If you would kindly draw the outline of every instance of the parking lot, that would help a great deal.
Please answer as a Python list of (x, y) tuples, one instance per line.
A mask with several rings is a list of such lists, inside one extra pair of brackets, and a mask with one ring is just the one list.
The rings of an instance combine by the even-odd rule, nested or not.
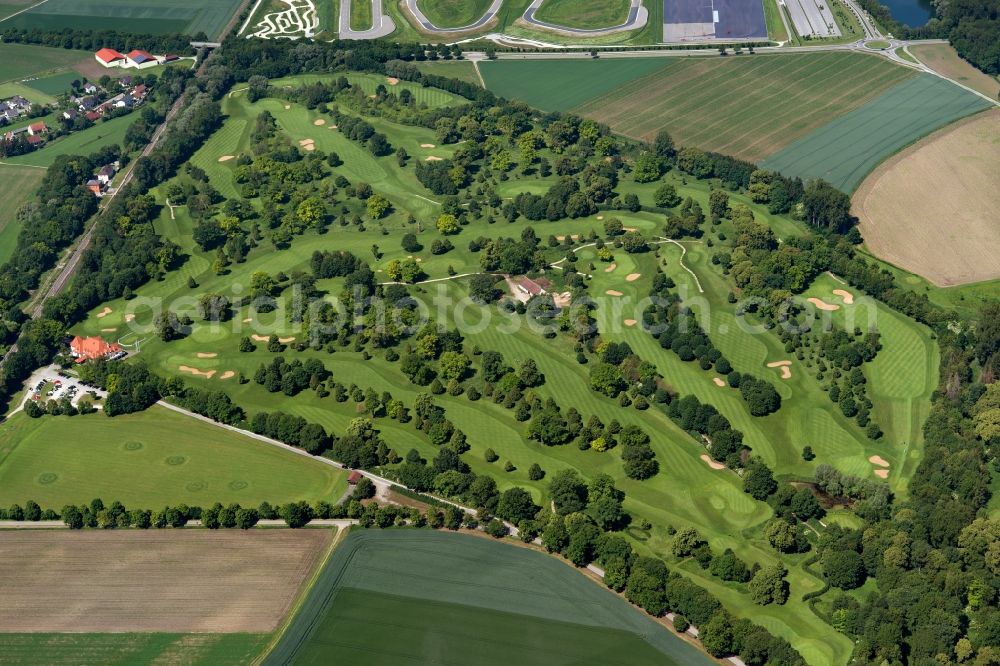
[(26, 393), (25, 401), (30, 400), (42, 403), (53, 400), (69, 399), (74, 406), (78, 406), (79, 402), (84, 399), (88, 400), (93, 403), (95, 407), (100, 408), (100, 401), (106, 397), (106, 393), (99, 388), (85, 385), (78, 379), (70, 375), (57, 365), (51, 365), (35, 371), (25, 383)]

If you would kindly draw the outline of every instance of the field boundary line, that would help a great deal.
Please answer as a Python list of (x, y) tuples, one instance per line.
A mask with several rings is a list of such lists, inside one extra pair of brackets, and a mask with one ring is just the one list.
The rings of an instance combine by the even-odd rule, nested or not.
[(0, 20), (2, 22), (10, 19), (21, 14), (29, 11), (39, 6), (48, 2), (50, 0), (41, 0), (41, 1), (24, 9), (18, 11)]
[(48, 169), (48, 167), (35, 165), (25, 164), (20, 164), (0, 161), (0, 166), (21, 167), (32, 168), (46, 170)]
[(316, 566), (311, 576), (302, 583), (302, 587), (298, 592), (294, 603), (287, 613), (284, 620), (268, 642), (251, 662), (253, 666), (263, 663), (284, 637), (295, 618), (301, 610), (337, 548), (351, 530), (349, 526), (348, 528), (339, 529), (327, 547), (323, 556)]

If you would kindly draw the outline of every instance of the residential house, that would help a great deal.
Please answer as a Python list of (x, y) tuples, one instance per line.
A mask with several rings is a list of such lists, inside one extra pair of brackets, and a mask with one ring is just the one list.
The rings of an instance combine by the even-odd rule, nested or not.
[(92, 96), (88, 96), (80, 99), (78, 108), (80, 112), (86, 112), (94, 110), (98, 106), (98, 102), (97, 98)]
[(83, 91), (88, 94), (96, 94), (99, 89), (96, 85), (88, 81), (83, 87)]
[(6, 141), (10, 141), (14, 139), (21, 134), (25, 134), (29, 131), (27, 127), (23, 127), (12, 130), (5, 133), (4, 138)]
[(124, 76), (118, 79), (118, 81), (120, 86), (125, 89), (131, 88), (133, 83), (133, 78), (130, 76)]
[(121, 354), (123, 350), (118, 343), (109, 343), (99, 336), (84, 338), (76, 335), (70, 343), (70, 348), (72, 356), (76, 358), (78, 363), (89, 360), (93, 360), (115, 356)]
[(99, 197), (103, 195), (103, 189), (104, 189), (99, 181), (94, 179), (90, 179), (86, 184), (87, 187), (94, 195)]
[(111, 165), (105, 165), (98, 171), (97, 180), (104, 185), (108, 185), (116, 173), (115, 167)]
[(73, 108), (68, 108), (63, 111), (62, 115), (64, 119), (71, 122), (76, 120), (78, 113), (77, 109)]
[(105, 67), (109, 68), (114, 67), (120, 67), (124, 65), (126, 60), (125, 56), (115, 50), (108, 48), (102, 48), (95, 53), (96, 60)]
[(27, 136), (26, 140), (28, 144), (34, 147), (37, 147), (43, 143), (42, 137), (36, 134), (37, 135), (31, 135)]
[(143, 84), (139, 84), (132, 90), (131, 95), (133, 98), (140, 99), (144, 99), (147, 93), (147, 87)]
[(90, 111), (85, 113), (85, 117), (88, 121), (93, 122), (100, 120), (101, 114), (95, 111)]
[(158, 65), (160, 63), (154, 56), (143, 50), (136, 49), (129, 52), (125, 57), (125, 66), (140, 69)]
[(32, 136), (36, 136), (47, 133), (48, 129), (44, 122), (38, 121), (40, 122), (33, 123), (28, 126), (28, 133)]

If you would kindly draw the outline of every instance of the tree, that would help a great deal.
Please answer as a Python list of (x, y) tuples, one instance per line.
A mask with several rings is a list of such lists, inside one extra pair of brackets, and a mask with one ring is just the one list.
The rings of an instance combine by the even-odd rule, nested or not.
[(662, 159), (654, 153), (646, 151), (640, 154), (636, 161), (633, 173), (633, 178), (636, 183), (644, 183), (653, 182), (659, 179), (663, 173), (663, 168)]
[(463, 378), (467, 372), (471, 364), (470, 360), (465, 354), (454, 351), (446, 351), (441, 354), (439, 361), (440, 374), (443, 379), (448, 380), (454, 379), (459, 380)]
[(761, 459), (755, 457), (750, 459), (745, 470), (743, 487), (746, 492), (756, 499), (763, 500), (776, 491), (777, 487), (777, 483), (774, 479), (771, 471)]
[(827, 548), (821, 559), (824, 575), (830, 584), (841, 589), (847, 590), (859, 587), (864, 583), (866, 576), (865, 566), (861, 555), (854, 551), (831, 548)]
[(796, 547), (796, 534), (794, 526), (787, 521), (780, 518), (773, 518), (766, 523), (763, 532), (770, 545), (781, 552), (793, 552)]
[(406, 251), (411, 253), (418, 252), (424, 248), (414, 233), (408, 232), (401, 238), (401, 247)]
[(665, 183), (658, 187), (654, 194), (654, 203), (657, 207), (666, 208), (671, 208), (676, 206), (681, 202), (681, 198), (677, 195), (675, 187), (671, 184)]
[(470, 278), (469, 285), (470, 296), (479, 303), (486, 304), (494, 302), (504, 293), (496, 286), (500, 278), (495, 275), (487, 273), (475, 274)]
[(630, 602), (639, 606), (649, 614), (655, 617), (663, 615), (668, 609), (666, 593), (662, 581), (642, 569), (637, 568), (630, 573), (625, 589), (625, 596)]
[(225, 295), (212, 293), (206, 293), (199, 297), (198, 305), (199, 313), (203, 320), (220, 322), (225, 321), (229, 318), (231, 305), (229, 300)]
[(686, 557), (691, 555), (697, 549), (701, 546), (706, 543), (705, 541), (697, 530), (689, 527), (681, 530), (674, 536), (671, 542), (671, 551), (675, 557)]
[(530, 467), (528, 471), (528, 475), (530, 480), (535, 481), (540, 480), (545, 477), (545, 473), (542, 469), (538, 463), (533, 463)]
[(327, 211), (324, 201), (318, 197), (309, 197), (301, 202), (296, 209), (296, 216), (301, 223), (308, 227), (314, 227), (319, 226), (320, 222), (325, 218)]
[(369, 217), (374, 220), (380, 219), (383, 217), (390, 207), (390, 203), (388, 199), (379, 194), (374, 194), (367, 200), (366, 205), (367, 212)]
[(566, 421), (556, 409), (544, 409), (536, 412), (531, 419), (528, 425), (527, 433), (530, 438), (549, 446), (563, 444), (571, 438)]
[(554, 474), (549, 484), (549, 494), (557, 514), (564, 515), (583, 511), (586, 507), (588, 498), (588, 487), (574, 469), (563, 469)]
[(808, 182), (804, 190), (802, 200), (806, 221), (812, 226), (840, 233), (845, 232), (853, 223), (853, 219), (850, 214), (850, 196), (838, 190), (822, 179), (815, 179)]
[(670, 160), (674, 158), (676, 154), (674, 141), (667, 131), (661, 129), (657, 134), (655, 138), (653, 147), (656, 155), (665, 160)]
[(779, 563), (772, 566), (764, 567), (753, 577), (748, 586), (748, 591), (752, 601), (760, 605), (767, 605), (771, 603), (784, 604), (788, 597), (788, 584), (785, 578), (787, 571), (783, 565)]
[(279, 511), (279, 515), (286, 523), (290, 528), (299, 528), (304, 526), (311, 520), (312, 516), (311, 507), (304, 501), (283, 504)]
[(516, 524), (523, 520), (531, 520), (541, 508), (534, 504), (530, 494), (522, 488), (514, 487), (502, 493), (497, 504), (496, 513), (499, 517), (512, 523)]
[(458, 233), (461, 228), (455, 216), (450, 214), (442, 214), (438, 219), (436, 223), (436, 227), (439, 232), (445, 235), (450, 235)]

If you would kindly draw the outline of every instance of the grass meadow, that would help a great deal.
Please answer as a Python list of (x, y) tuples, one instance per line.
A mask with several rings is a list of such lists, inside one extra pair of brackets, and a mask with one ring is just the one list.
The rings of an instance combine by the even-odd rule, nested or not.
[(162, 660), (168, 663), (183, 663), (192, 666), (236, 666), (250, 662), (264, 646), (267, 636), (263, 634), (183, 634), (161, 633), (0, 633), (0, 660), (7, 664), (23, 666), (60, 664), (93, 665), (152, 663)]
[(373, 27), (372, 0), (352, 0), (350, 4), (350, 26), (352, 30), (364, 31)]
[(13, 254), (21, 226), (16, 219), (16, 212), (21, 205), (32, 198), (36, 189), (40, 184), (46, 172), (42, 169), (4, 164), (0, 164), (0, 199), (4, 204), (0, 210), (0, 265), (4, 264)]
[(659, 130), (666, 129), (681, 145), (693, 145), (755, 162), (871, 99), (890, 86), (913, 76), (913, 72), (873, 56), (848, 53), (816, 53), (772, 56), (689, 57), (561, 62), (541, 61), (499, 61), (479, 65), (488, 88), (504, 97), (523, 100), (541, 109), (571, 111), (608, 124), (615, 131), (639, 140), (651, 140)]
[[(92, 59), (94, 55), (81, 51), (61, 49), (41, 46), (3, 43), (0, 47), (0, 83), (20, 80), (45, 73), (66, 69), (88, 57)], [(6, 24), (0, 22), (0, 29), (6, 28)]]
[(545, 0), (534, 16), (537, 20), (557, 25), (580, 29), (599, 29), (621, 25), (627, 20), (629, 13), (630, 0), (600, 0), (588, 2), (580, 2), (580, 0)]
[(53, 98), (70, 91), (74, 80), (79, 81), (85, 78), (73, 71), (69, 72), (64, 72), (26, 81), (24, 85)]
[(477, 85), (482, 85), (482, 84), (476, 72), (476, 67), (472, 62), (465, 60), (455, 60), (451, 61), (439, 60), (437, 61), (423, 61), (414, 63), (420, 71), (426, 74), (431, 74), (459, 79), (463, 81)]
[(212, 39), (219, 36), (241, 3), (240, 0), (151, 0), (141, 3), (135, 3), (128, 0), (49, 0), (44, 3), (8, 20), (5, 24), (20, 28), (50, 30), (69, 28), (99, 30), (119, 30), (144, 34), (166, 34), (177, 33), (193, 35), (202, 31)]
[(49, 167), (59, 155), (87, 155), (109, 145), (122, 143), (128, 128), (136, 119), (131, 114), (105, 121), (101, 121), (86, 129), (58, 138), (27, 154), (9, 158), (7, 164), (41, 167)]
[(67, 503), (81, 504), (97, 497), (108, 503), (117, 499), (129, 507), (154, 509), (183, 502), (189, 505), (207, 506), (217, 502), (256, 506), (263, 500), (274, 504), (303, 499), (336, 501), (346, 487), (346, 474), (332, 467), (228, 431), (158, 406), (142, 413), (109, 418), (100, 413), (84, 416), (29, 419), (22, 412), (0, 426), (0, 504), (23, 503), (31, 498), (45, 508), (59, 509)]
[[(921, 453), (919, 426), (936, 379), (937, 350), (927, 330), (856, 293), (857, 303), (833, 316), (876, 317), (886, 347), (867, 369), (876, 418), (887, 434), (875, 443), (834, 407), (811, 374), (794, 361), (790, 380), (764, 365), (789, 356), (775, 334), (745, 335), (726, 301), (731, 283), (711, 261), (713, 250), (706, 242), (689, 242), (682, 262), (678, 245), (662, 245), (654, 252), (636, 255), (615, 251), (616, 268), (608, 272), (589, 248), (579, 249), (577, 268), (592, 275), (590, 291), (601, 303), (595, 314), (604, 337), (625, 340), (645, 359), (655, 363), (669, 386), (717, 407), (784, 481), (811, 477), (814, 465), (826, 461), (848, 472), (872, 476), (868, 456), (879, 454), (891, 462), (891, 487), (902, 496)], [(236, 295), (254, 272), (307, 270), (314, 250), (343, 249), (372, 262), (372, 244), (382, 253), (372, 268), (382, 272), (390, 261), (408, 256), (397, 240), (407, 231), (415, 231), (426, 248), (438, 233), (406, 224), (407, 212), (423, 223), (437, 217), (440, 204), (416, 181), (412, 161), (449, 156), (454, 146), (420, 147), (437, 143), (433, 131), (370, 118), (372, 125), (412, 156), (410, 165), (400, 168), (394, 156), (377, 158), (327, 125), (316, 125), (320, 113), (271, 98), (251, 104), (238, 92), (223, 99), (228, 120), (191, 159), (226, 198), (239, 196), (232, 176), (237, 160), (219, 161), (219, 157), (246, 153), (255, 116), (266, 109), (293, 143), (312, 138), (318, 151), (336, 151), (345, 163), (334, 170), (352, 182), (365, 181), (391, 201), (392, 212), (364, 229), (333, 224), (322, 233), (308, 231), (279, 253), (263, 246), (223, 276), (211, 271), (214, 253), (201, 251), (192, 240), (194, 222), (184, 207), (161, 211), (156, 231), (178, 244), (187, 258), (179, 268), (137, 290), (136, 300), (107, 302), (110, 314), (82, 322), (73, 332), (114, 336), (145, 339), (140, 356), (159, 374), (183, 376), (192, 386), (224, 390), (250, 413), (282, 409), (342, 434), (359, 409), (306, 391), (292, 399), (271, 393), (255, 383), (220, 379), (228, 371), (251, 378), (259, 365), (274, 358), (261, 343), (253, 353), (237, 351), (242, 336), (275, 334), (298, 339), (304, 331), (281, 310), (263, 315), (241, 309), (224, 325), (196, 325), (189, 337), (164, 344), (152, 334), (153, 303), (162, 299), (179, 313), (197, 314), (176, 300), (208, 292)], [(699, 458), (706, 450), (658, 410), (632, 411), (588, 389), (588, 368), (577, 363), (570, 345), (556, 344), (497, 309), (470, 307), (433, 316), (448, 327), (461, 319), (467, 344), (502, 352), (510, 365), (533, 357), (547, 380), (536, 392), (584, 414), (639, 425), (650, 434), (661, 472), (643, 483), (626, 479), (618, 452), (579, 451), (574, 447), (545, 447), (529, 440), (511, 412), (487, 400), (470, 402), (465, 395), (436, 397), (453, 423), (467, 434), (471, 450), (462, 457), (476, 473), (493, 475), (502, 489), (515, 485), (527, 488), (539, 504), (547, 505), (547, 481), (531, 481), (526, 471), (535, 461), (549, 474), (571, 466), (587, 476), (610, 473), (627, 494), (626, 510), (656, 525), (649, 533), (634, 531), (628, 535), (640, 552), (662, 556), (670, 550), (668, 527), (696, 527), (718, 552), (729, 547), (747, 561), (767, 565), (777, 559), (758, 528), (772, 515), (768, 506), (745, 495), (740, 477), (727, 470), (712, 470)], [(769, 417), (751, 418), (737, 392), (715, 386), (712, 374), (667, 352), (642, 328), (624, 325), (624, 319), (639, 319), (640, 302), (658, 269), (670, 274), (695, 312), (710, 312), (713, 340), (738, 370), (770, 379), (783, 396), (782, 409)], [(786, 606), (749, 605), (744, 585), (722, 583), (691, 563), (671, 563), (719, 596), (733, 613), (749, 616), (790, 641), (812, 664), (844, 664), (851, 650), (851, 642), (812, 613), (801, 600), (803, 594), (821, 589), (823, 583), (802, 568), (803, 556), (781, 557), (790, 570), (791, 599)], [(466, 247), (475, 236), (518, 236), (529, 223), (539, 236), (603, 233), (603, 214), (573, 220), (487, 224), (476, 220), (454, 239), (455, 250), (443, 255), (415, 251), (429, 279), (479, 270), (479, 257)], [(377, 353), (368, 360), (345, 346), (334, 351), (284, 351), (285, 358), (319, 358), (338, 382), (387, 391), (410, 406), (424, 389), (410, 383), (398, 367)], [(400, 455), (413, 448), (430, 460), (437, 449), (411, 426), (380, 418), (375, 425)], [(427, 305), (441, 297), (455, 303), (467, 295), (467, 285), (460, 279), (412, 287), (409, 292)], [(735, 192), (730, 201), (750, 204), (756, 216), (784, 237), (805, 233), (799, 222), (775, 215)], [(521, 176), (499, 183), (498, 194), (506, 199), (522, 191), (545, 192), (558, 177)], [(649, 238), (658, 235), (663, 219), (659, 214), (618, 212), (614, 215)], [(709, 185), (670, 173), (665, 179), (708, 210)], [(636, 194), (642, 204), (652, 205), (657, 183), (641, 185), (623, 180), (617, 191)], [(807, 293), (829, 299), (839, 283), (824, 276)], [(335, 295), (341, 289), (342, 279), (320, 280), (317, 287)], [(802, 447), (809, 444), (818, 456), (811, 464), (801, 460)], [(210, 377), (182, 373), (180, 366), (216, 373)], [(497, 464), (484, 461), (487, 446), (501, 457)], [(699, 294), (687, 269), (694, 271), (705, 292)], [(348, 216), (361, 211), (358, 202), (350, 200)], [(735, 236), (728, 221), (715, 230)], [(622, 292), (618, 298), (603, 297), (608, 289)], [(373, 76), (362, 85), (374, 87), (381, 81)], [(500, 472), (508, 459), (516, 470)], [(162, 203), (162, 186), (151, 192)]]
[(433, 24), (440, 28), (453, 28), (462, 27), (474, 23), (484, 15), (491, 4), (492, 0), (418, 0), (418, 7)]
[(264, 664), (297, 663), (301, 664), (342, 663), (361, 659), (368, 664), (385, 665), (426, 659), (430, 649), (441, 663), (509, 664), (598, 663), (658, 664), (666, 666), (702, 666), (713, 662), (637, 609), (560, 562), (541, 553), (464, 534), (412, 530), (352, 531), (333, 553), (281, 640), (264, 660)]

